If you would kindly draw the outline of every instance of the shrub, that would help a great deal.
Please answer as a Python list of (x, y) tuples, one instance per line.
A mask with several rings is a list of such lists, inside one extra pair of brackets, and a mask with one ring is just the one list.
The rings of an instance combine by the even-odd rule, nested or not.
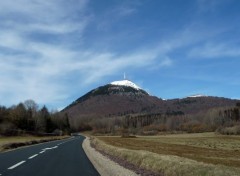
[(240, 135), (240, 125), (235, 125), (237, 126), (229, 127), (219, 127), (216, 132), (221, 133), (219, 134), (230, 135)]
[(18, 134), (18, 130), (16, 129), (15, 125), (9, 122), (5, 122), (1, 124), (0, 125), (0, 134), (4, 136), (11, 136), (16, 135)]

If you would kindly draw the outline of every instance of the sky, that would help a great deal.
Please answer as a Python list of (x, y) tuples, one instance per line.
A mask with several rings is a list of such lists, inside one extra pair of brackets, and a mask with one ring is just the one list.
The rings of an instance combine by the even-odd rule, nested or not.
[(240, 10), (240, 0), (234, 0), (111, 0), (49, 0), (45, 1), (39, 0), (9, 0), (0, 2), (0, 105), (9, 106), (31, 99), (41, 105), (45, 105), (52, 109), (62, 109), (81, 96), (95, 88), (123, 78), (123, 73), (126, 73), (127, 78), (147, 91), (152, 95), (165, 99), (182, 98), (190, 95), (199, 94), (240, 99)]

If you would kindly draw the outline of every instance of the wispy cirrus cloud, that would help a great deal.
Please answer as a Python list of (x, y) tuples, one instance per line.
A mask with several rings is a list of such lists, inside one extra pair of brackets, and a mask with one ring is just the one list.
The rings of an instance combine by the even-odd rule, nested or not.
[(240, 48), (235, 45), (224, 43), (207, 43), (202, 46), (199, 46), (192, 49), (191, 50), (188, 55), (190, 57), (207, 58), (215, 58), (232, 57), (239, 57), (240, 55)]
[[(170, 60), (156, 60), (158, 53), (156, 53), (145, 51), (128, 55), (116, 55), (112, 53), (96, 53), (93, 51), (75, 51), (67, 50), (61, 47), (56, 47), (40, 44), (32, 44), (31, 50), (36, 53), (37, 57), (34, 59), (19, 55), (17, 59), (11, 56), (7, 57), (2, 55), (0, 60), (7, 59), (5, 62), (1, 62), (0, 67), (3, 73), (0, 77), (1, 81), (1, 99), (8, 97), (8, 99), (19, 101), (29, 98), (33, 98), (40, 103), (52, 102), (52, 103), (60, 101), (64, 98), (68, 98), (67, 91), (68, 93), (69, 88), (64, 78), (70, 77), (73, 73), (77, 74), (79, 80), (83, 80), (81, 84), (90, 84), (97, 81), (103, 77), (118, 73), (123, 69), (131, 68), (134, 69), (148, 66), (152, 66), (158, 61), (163, 66), (169, 65)], [(80, 55), (82, 59), (78, 59)]]
[[(76, 41), (76, 36), (80, 37), (85, 33), (87, 25), (92, 22), (91, 15), (86, 15), (88, 1), (84, 0), (72, 1), (69, 2), (52, 0), (44, 2), (40, 0), (19, 0), (17, 5), (13, 0), (0, 2), (0, 17), (1, 21), (0, 38), (0, 94), (1, 104), (5, 104), (10, 105), (31, 98), (42, 104), (55, 104), (55, 106), (64, 106), (60, 102), (69, 97), (69, 91), (71, 87), (68, 82), (75, 79), (73, 73), (81, 83), (76, 83), (77, 88), (85, 85), (83, 84), (90, 84), (100, 79), (105, 76), (111, 75), (125, 69), (130, 68), (134, 69), (149, 66), (154, 66), (156, 62), (161, 66), (167, 66), (171, 65), (170, 59), (158, 59), (161, 52), (157, 49), (146, 49), (139, 52), (133, 52), (126, 54), (118, 54), (113, 51), (99, 51), (94, 48), (76, 48), (75, 43), (79, 46), (82, 41)], [(117, 13), (121, 16), (129, 15), (135, 12), (135, 8), (121, 7)]]
[[(88, 17), (82, 12), (86, 9), (79, 10), (83, 15), (78, 16), (80, 22), (72, 21), (72, 11), (65, 10), (65, 2), (54, 4), (55, 0), (48, 3), (40, 1), (22, 1), (19, 7), (11, 1), (0, 3), (1, 8), (5, 10), (0, 12), (2, 21), (1, 24), (2, 27), (0, 35), (0, 48), (1, 52), (0, 57), (0, 95), (1, 103), (9, 105), (31, 98), (42, 104), (48, 103), (53, 104), (57, 104), (65, 99), (69, 98), (69, 93), (68, 79), (74, 74), (78, 75), (78, 79), (83, 79), (82, 84), (89, 84), (105, 76), (118, 72), (122, 69), (131, 67), (135, 68), (142, 67), (153, 64), (158, 54), (157, 52), (144, 51), (142, 52), (118, 55), (113, 52), (98, 52), (94, 49), (72, 49), (72, 43), (65, 43), (64, 39), (57, 43), (48, 42), (49, 38), (44, 35), (49, 35), (54, 38), (57, 35), (67, 35), (75, 31), (75, 35), (82, 35), (88, 23)], [(20, 15), (25, 17), (21, 20), (15, 22), (15, 15)], [(43, 38), (38, 39), (39, 31), (43, 36)], [(70, 15), (69, 19), (61, 21), (62, 18), (67, 18)]]
[[(54, 0), (45, 1), (39, 0), (9, 0), (0, 2), (0, 100), (0, 104), (9, 105), (14, 104), (29, 98), (36, 100), (38, 103), (51, 105), (55, 107), (62, 107), (67, 105), (66, 102), (71, 102), (74, 93), (80, 95), (84, 93), (79, 91), (92, 84), (97, 83), (112, 75), (121, 73), (126, 70), (136, 71), (138, 74), (144, 70), (152, 70), (160, 72), (162, 68), (170, 68), (181, 62), (184, 64), (188, 62), (189, 57), (221, 57), (218, 55), (238, 56), (237, 47), (232, 47), (231, 42), (217, 45), (215, 39), (230, 29), (222, 27), (209, 26), (199, 21), (190, 22), (174, 32), (161, 34), (155, 31), (164, 27), (159, 21), (155, 19), (157, 14), (153, 14), (151, 19), (146, 18), (142, 22), (142, 18), (146, 14), (152, 14), (150, 12), (139, 14), (146, 8), (139, 3), (134, 4), (128, 1), (114, 3), (108, 6), (99, 5), (102, 9), (94, 11), (93, 8), (89, 8), (90, 1), (86, 0), (71, 0), (67, 1), (61, 0), (58, 1)], [(155, 22), (153, 26), (147, 27), (152, 24), (149, 20)], [(136, 16), (139, 17), (135, 24)]]
[[(87, 0), (71, 1), (58, 1), (52, 0), (48, 1), (34, 0), (20, 0), (16, 1), (10, 0), (9, 1), (0, 1), (0, 54), (0, 94), (1, 104), (5, 104), (10, 105), (24, 100), (30, 98), (34, 99), (40, 103), (44, 104), (45, 103), (56, 102), (67, 97), (64, 91), (66, 91), (66, 86), (60, 81), (62, 73), (62, 67), (60, 67), (67, 58), (73, 56), (71, 50), (67, 48), (70, 44), (69, 43), (63, 44), (65, 42), (64, 37), (69, 36), (74, 32), (79, 36), (81, 36), (88, 22), (88, 16), (84, 13), (86, 8)], [(57, 43), (51, 44), (52, 42), (49, 37), (53, 40), (60, 38)]]

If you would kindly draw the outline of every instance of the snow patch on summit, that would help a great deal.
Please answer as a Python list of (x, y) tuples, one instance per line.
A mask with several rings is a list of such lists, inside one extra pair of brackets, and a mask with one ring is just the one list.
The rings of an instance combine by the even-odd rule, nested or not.
[(190, 98), (203, 97), (208, 97), (206, 95), (200, 94), (194, 94), (196, 95), (187, 96)]
[(122, 80), (120, 81), (115, 81), (110, 83), (111, 85), (124, 86), (131, 87), (138, 90), (141, 89), (141, 88), (132, 82), (128, 80)]

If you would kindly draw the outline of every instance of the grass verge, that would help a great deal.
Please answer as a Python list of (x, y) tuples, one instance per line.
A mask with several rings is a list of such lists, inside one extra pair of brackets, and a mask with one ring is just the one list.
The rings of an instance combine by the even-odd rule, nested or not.
[(17, 136), (13, 137), (0, 137), (0, 152), (6, 151), (12, 149), (24, 146), (36, 144), (45, 142), (49, 142), (50, 141), (63, 139), (69, 137), (67, 136), (48, 136), (44, 137), (30, 136)]

